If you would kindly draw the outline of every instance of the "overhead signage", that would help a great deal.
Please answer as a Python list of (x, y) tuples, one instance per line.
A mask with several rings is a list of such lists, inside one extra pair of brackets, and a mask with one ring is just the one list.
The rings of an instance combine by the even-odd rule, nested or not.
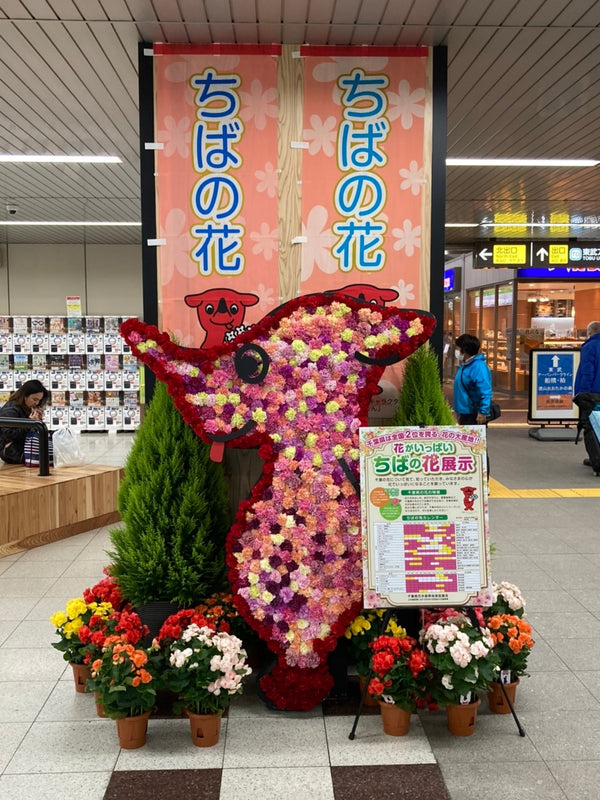
[(530, 267), (576, 267), (581, 268), (600, 267), (600, 242), (553, 242), (544, 241), (532, 243), (532, 257)]
[(487, 511), (486, 426), (447, 426), (394, 428), (372, 427), (360, 428), (361, 486), (363, 555), (364, 608), (441, 605), (460, 606), (482, 603), (490, 588), (489, 536)]
[(600, 280), (600, 264), (596, 267), (564, 267), (560, 268), (556, 267), (536, 267), (520, 269), (517, 272), (517, 277), (527, 279), (539, 278), (544, 280), (574, 278)]
[(580, 356), (579, 349), (562, 349), (558, 350), (538, 349), (530, 349), (530, 381), (528, 421), (561, 424), (578, 421), (578, 408), (573, 404), (574, 382)]
[(525, 266), (529, 264), (529, 256), (530, 242), (504, 242), (502, 243), (495, 243), (483, 244), (476, 249), (475, 254), (475, 268), (490, 267), (514, 267)]
[(516, 267), (519, 271), (519, 277), (559, 278), (578, 277), (592, 277), (597, 279), (600, 271), (600, 242), (585, 242), (547, 241), (515, 242), (489, 242), (479, 244), (474, 253), (474, 267), (479, 268), (491, 267), (502, 268)]

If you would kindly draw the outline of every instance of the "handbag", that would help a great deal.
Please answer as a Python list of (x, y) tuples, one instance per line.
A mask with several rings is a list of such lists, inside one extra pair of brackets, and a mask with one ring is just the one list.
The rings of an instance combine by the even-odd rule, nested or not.
[[(40, 445), (39, 440), (39, 434), (35, 431), (31, 430), (27, 432), (24, 444), (24, 465), (30, 467), (39, 467), (39, 460)], [(52, 438), (48, 437), (48, 454), (49, 464), (53, 465), (53, 443)]]
[(501, 409), (498, 403), (492, 400), (490, 404), (490, 412), (486, 418), (488, 422), (495, 420), (501, 416)]

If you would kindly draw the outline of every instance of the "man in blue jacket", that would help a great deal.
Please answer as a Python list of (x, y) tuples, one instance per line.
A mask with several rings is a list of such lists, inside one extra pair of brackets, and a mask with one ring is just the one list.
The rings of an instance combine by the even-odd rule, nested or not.
[[(577, 395), (581, 393), (600, 393), (600, 321), (589, 322), (587, 329), (587, 338), (581, 347), (580, 360), (574, 383), (574, 394)], [(583, 463), (588, 466), (592, 466), (592, 462), (590, 458), (586, 458)]]
[(463, 360), (455, 376), (453, 392), (453, 406), (460, 425), (469, 424), (486, 424), (492, 398), (492, 385), (491, 374), (484, 355), (480, 353), (480, 342), (478, 338), (469, 334), (463, 334), (456, 339), (455, 346), (459, 351)]

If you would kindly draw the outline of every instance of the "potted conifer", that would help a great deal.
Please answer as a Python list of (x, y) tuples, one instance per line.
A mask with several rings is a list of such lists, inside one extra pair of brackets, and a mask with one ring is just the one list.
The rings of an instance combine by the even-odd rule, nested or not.
[(209, 446), (202, 442), (185, 422), (173, 403), (164, 383), (157, 382), (154, 394), (125, 464), (125, 477), (119, 489), (118, 506), (124, 525), (111, 531), (111, 575), (115, 577), (125, 598), (132, 604), (154, 636), (167, 616), (180, 608), (193, 607), (214, 593), (226, 587), (225, 540), (230, 524), (228, 491), (222, 467), (209, 459)]
[(452, 409), (444, 396), (440, 378), (438, 361), (434, 351), (426, 344), (417, 349), (406, 359), (403, 382), (399, 397), (398, 405), (394, 418), (394, 425), (401, 426), (432, 426), (455, 425), (456, 421)]

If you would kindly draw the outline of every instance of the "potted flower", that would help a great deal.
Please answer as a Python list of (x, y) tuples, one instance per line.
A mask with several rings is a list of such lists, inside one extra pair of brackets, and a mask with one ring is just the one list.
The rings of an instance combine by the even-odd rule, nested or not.
[(498, 614), (511, 614), (522, 618), (525, 614), (525, 601), (519, 588), (515, 585), (508, 582), (502, 582), (498, 583), (494, 582), (492, 586), (492, 606), (489, 608), (482, 608), (483, 614), (486, 619)]
[(218, 742), (221, 716), (229, 704), (231, 696), (242, 692), (242, 680), (253, 671), (246, 663), (246, 652), (242, 647), (241, 640), (229, 633), (214, 630), (214, 626), (200, 625), (191, 621), (166, 647), (167, 667), (163, 677), (165, 685), (177, 695), (180, 706), (190, 719), (193, 743), (197, 746), (212, 746)]
[(115, 579), (110, 575), (110, 566), (103, 569), (105, 577), (90, 588), (86, 588), (83, 592), (83, 598), (86, 603), (97, 602), (99, 603), (103, 602), (110, 603), (112, 607), (115, 611), (120, 611), (124, 604), (124, 600), (119, 586)]
[(517, 686), (521, 676), (526, 675), (527, 660), (534, 644), (531, 627), (527, 621), (520, 617), (512, 614), (497, 614), (486, 620), (494, 643), (494, 651), (498, 657), (500, 666), (499, 679), (492, 684), (488, 693), (488, 701), (491, 712), (505, 714), (510, 712), (515, 699)]
[[(348, 643), (349, 657), (357, 672), (361, 689), (361, 694), (370, 671), (372, 652), (371, 646), (374, 641), (381, 633), (382, 620), (385, 613), (385, 609), (364, 609), (347, 627), (344, 634)], [(384, 633), (389, 636), (398, 637), (406, 637), (406, 630), (398, 624), (394, 617), (390, 617), (388, 624)], [(371, 695), (367, 693), (364, 703), (368, 704)], [(372, 705), (378, 705), (375, 701), (371, 700)]]
[[(474, 731), (477, 709), (481, 701), (477, 696), (477, 690), (486, 691), (497, 675), (499, 659), (494, 649), (494, 642), (488, 629), (472, 622), (466, 614), (450, 608), (435, 621), (430, 622), (421, 630), (420, 640), (428, 654), (434, 674), (431, 690), (436, 702), (447, 709), (448, 725), (451, 732), (460, 735), (471, 735)], [(458, 718), (466, 717), (464, 725), (459, 725)]]
[[(122, 635), (130, 645), (137, 645), (148, 632), (148, 627), (144, 625), (138, 615), (127, 606), (121, 611), (115, 611), (107, 616), (93, 615), (88, 624), (82, 625), (78, 632), (78, 637), (84, 647), (84, 655), (83, 664), (89, 667), (95, 661), (102, 658), (104, 647), (109, 636)], [(105, 716), (100, 697), (100, 691), (95, 691), (98, 716)], [(90, 678), (87, 685), (91, 688), (94, 682)]]
[(396, 636), (380, 635), (371, 643), (372, 657), (371, 665), (374, 676), (369, 682), (368, 693), (380, 702), (384, 732), (391, 735), (403, 735), (409, 732), (410, 715), (425, 698), (429, 680), (429, 659), (427, 653), (419, 647), (416, 639), (408, 636), (401, 638)]
[(98, 698), (106, 716), (116, 720), (120, 746), (126, 749), (134, 749), (144, 745), (148, 718), (155, 703), (157, 679), (155, 669), (146, 649), (138, 648), (128, 642), (126, 633), (107, 636), (102, 649), (102, 655), (92, 663), (90, 683), (92, 689), (98, 693)]
[(74, 598), (68, 601), (64, 610), (55, 612), (50, 618), (50, 622), (55, 626), (60, 641), (52, 642), (53, 647), (63, 653), (63, 658), (72, 665), (76, 689), (79, 692), (84, 692), (89, 674), (89, 668), (85, 661), (87, 642), (82, 641), (79, 636), (79, 632), (83, 627), (88, 625), (92, 617), (105, 618), (115, 611), (109, 602), (87, 602), (82, 598)]

